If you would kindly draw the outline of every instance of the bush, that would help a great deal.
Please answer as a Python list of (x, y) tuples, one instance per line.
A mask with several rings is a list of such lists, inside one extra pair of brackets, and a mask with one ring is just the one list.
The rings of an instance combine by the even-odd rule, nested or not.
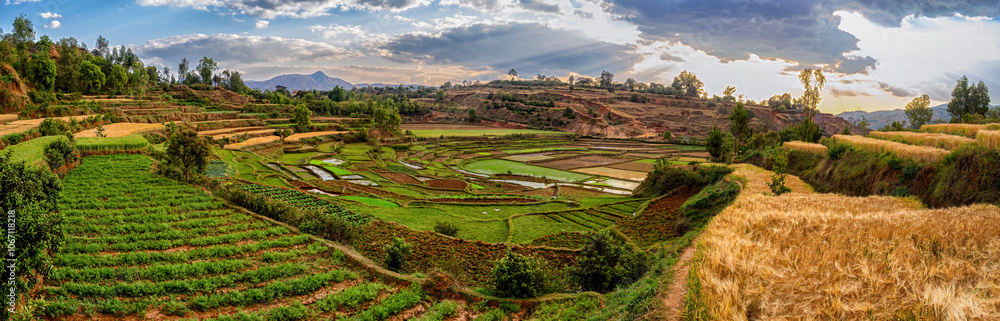
[(622, 285), (630, 284), (641, 277), (647, 270), (647, 258), (643, 252), (634, 248), (622, 236), (605, 231), (591, 235), (577, 257), (578, 266), (570, 270), (571, 277), (580, 285), (583, 290), (602, 292), (609, 292)]
[(850, 145), (843, 143), (836, 143), (831, 145), (830, 145), (827, 152), (830, 159), (835, 160), (839, 159), (842, 153), (846, 151), (850, 150)]
[(434, 227), (434, 231), (441, 234), (453, 237), (457, 237), (456, 236), (460, 229), (458, 225), (448, 222), (437, 222)]
[(689, 170), (682, 168), (674, 167), (669, 163), (661, 159), (657, 163), (652, 171), (636, 190), (635, 195), (642, 197), (655, 197), (668, 193), (677, 188), (684, 187), (688, 187), (700, 189), (721, 179), (725, 176), (732, 172), (732, 169), (724, 166), (697, 167), (693, 170)]
[(395, 272), (400, 272), (402, 271), (408, 256), (411, 254), (411, 244), (405, 242), (405, 240), (398, 237), (394, 239), (393, 243), (385, 246), (386, 255), (385, 262), (386, 268)]
[(49, 167), (54, 170), (68, 163), (76, 162), (79, 158), (79, 156), (74, 145), (67, 140), (60, 139), (53, 142), (44, 148), (44, 158)]
[(60, 120), (50, 119), (52, 118), (47, 118), (39, 125), (38, 130), (42, 136), (62, 135), (70, 131), (68, 123)]
[(340, 216), (320, 211), (310, 210), (302, 213), (298, 226), (301, 231), (344, 243), (348, 243), (356, 234), (355, 228), (348, 223), (345, 219)]
[(52, 102), (56, 101), (56, 97), (54, 93), (46, 91), (29, 91), (28, 94), (30, 101), (38, 105), (47, 105)]
[(498, 261), (491, 274), (497, 295), (501, 297), (526, 298), (535, 297), (543, 293), (544, 286), (544, 274), (536, 261), (528, 257), (524, 256), (508, 251), (506, 255)]

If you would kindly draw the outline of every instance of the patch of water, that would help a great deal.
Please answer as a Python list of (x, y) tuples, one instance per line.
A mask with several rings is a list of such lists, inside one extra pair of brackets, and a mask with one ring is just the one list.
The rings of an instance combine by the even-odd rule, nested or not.
[(274, 163), (268, 163), (267, 166), (275, 170), (276, 171), (281, 173), (291, 180), (297, 180), (298, 178), (290, 173), (279, 165)]
[(365, 177), (364, 176), (353, 174), (355, 175), (349, 175), (341, 176), (342, 179), (349, 180), (356, 180), (365, 179)]
[(417, 175), (416, 179), (422, 182), (427, 182), (425, 181), (433, 180), (434, 178), (418, 176)]
[(638, 182), (621, 180), (617, 179), (608, 179), (600, 183), (609, 185), (613, 187), (623, 189), (635, 191), (634, 190), (639, 187), (640, 183)]
[(489, 177), (489, 175), (477, 173), (472, 172), (461, 169), (454, 169), (454, 170), (466, 175), (470, 175), (472, 176), (484, 178)]
[(314, 174), (324, 181), (328, 181), (337, 179), (332, 175), (332, 174), (316, 166), (310, 165), (306, 165), (302, 167), (309, 169), (313, 174)]
[(321, 194), (333, 197), (339, 196), (337, 194), (333, 194), (317, 189), (310, 189), (306, 191), (308, 192), (317, 194)]
[(410, 164), (402, 161), (397, 161), (401, 164), (412, 169), (418, 170), (422, 169), (422, 167), (415, 165)]
[(370, 180), (349, 180), (349, 182), (365, 186), (378, 186), (380, 185), (375, 182)]
[(552, 183), (546, 184), (547, 183), (532, 182), (516, 180), (494, 180), (492, 181), (499, 182), (503, 182), (520, 185), (533, 188), (545, 188), (550, 187), (556, 185)]
[(334, 158), (329, 158), (331, 159), (325, 159), (321, 161), (327, 163), (334, 165), (341, 165), (345, 163), (345, 161), (343, 160), (338, 159)]

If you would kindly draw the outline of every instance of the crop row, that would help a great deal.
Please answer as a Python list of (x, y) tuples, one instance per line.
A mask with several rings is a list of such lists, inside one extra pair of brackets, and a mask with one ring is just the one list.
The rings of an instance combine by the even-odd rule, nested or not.
[(175, 247), (187, 245), (194, 246), (202, 246), (219, 244), (234, 243), (247, 239), (260, 239), (285, 234), (291, 232), (287, 228), (278, 226), (266, 229), (211, 236), (189, 239), (182, 239), (170, 241), (166, 240), (144, 241), (128, 243), (108, 244), (66, 244), (60, 251), (63, 253), (92, 253), (110, 250), (122, 252), (129, 251), (158, 250), (165, 250)]
[(235, 212), (231, 215), (220, 217), (213, 217), (180, 221), (165, 223), (139, 223), (117, 224), (108, 226), (90, 225), (71, 225), (66, 227), (66, 232), (72, 235), (85, 235), (90, 234), (113, 235), (118, 235), (144, 233), (155, 233), (173, 230), (180, 230), (196, 228), (208, 228), (231, 224), (237, 224), (255, 220), (255, 218), (243, 213)]
[(277, 298), (307, 294), (317, 291), (332, 282), (337, 283), (360, 277), (354, 272), (342, 269), (338, 269), (326, 273), (316, 274), (294, 279), (273, 282), (263, 287), (244, 290), (231, 291), (223, 293), (195, 296), (189, 303), (190, 308), (197, 310), (204, 311), (224, 306), (243, 306), (258, 303), (265, 303)]
[(338, 216), (355, 225), (360, 225), (368, 222), (372, 219), (369, 215), (352, 212), (328, 201), (322, 200), (316, 197), (303, 192), (287, 189), (269, 186), (253, 184), (242, 184), (237, 186), (240, 189), (255, 194), (262, 195), (271, 199), (283, 202), (302, 208), (324, 211), (330, 214)]
[(105, 235), (93, 237), (73, 237), (69, 238), (69, 243), (80, 244), (96, 244), (127, 243), (143, 241), (174, 239), (186, 239), (198, 236), (217, 235), (229, 233), (237, 231), (246, 231), (264, 229), (272, 225), (271, 223), (262, 221), (251, 222), (224, 226), (213, 226), (182, 230), (176, 229), (153, 233), (146, 232), (123, 235)]
[(307, 235), (287, 236), (273, 240), (266, 240), (248, 244), (238, 245), (221, 245), (197, 248), (184, 251), (172, 252), (137, 252), (99, 255), (81, 254), (56, 254), (54, 261), (56, 266), (77, 268), (108, 266), (133, 265), (140, 265), (158, 263), (173, 263), (214, 258), (229, 258), (270, 249), (289, 247), (310, 242), (311, 238)]
[(264, 266), (254, 270), (206, 278), (196, 279), (175, 280), (162, 282), (138, 282), (125, 284), (105, 285), (86, 283), (69, 282), (62, 284), (60, 288), (54, 291), (68, 293), (83, 297), (129, 297), (136, 298), (156, 295), (202, 293), (215, 291), (222, 288), (234, 287), (243, 282), (256, 283), (302, 274), (310, 269), (308, 265), (300, 263), (290, 263), (271, 266)]
[(252, 265), (253, 261), (246, 259), (236, 259), (234, 260), (206, 261), (165, 265), (157, 265), (140, 268), (130, 267), (124, 267), (114, 268), (110, 267), (78, 269), (57, 268), (53, 270), (49, 276), (50, 280), (81, 282), (86, 281), (92, 283), (109, 280), (117, 280), (133, 282), (137, 280), (165, 281), (177, 279), (235, 272)]
[[(211, 210), (187, 212), (178, 212), (174, 211), (169, 207), (157, 207), (153, 208), (146, 208), (147, 212), (138, 212), (144, 209), (133, 209), (115, 210), (115, 213), (102, 218), (93, 218), (89, 219), (84, 217), (72, 216), (66, 217), (64, 223), (68, 225), (78, 224), (89, 225), (114, 225), (126, 223), (152, 223), (181, 221), (200, 218), (219, 217), (227, 217), (232, 214), (232, 210)], [(125, 213), (130, 210), (137, 211), (137, 213), (131, 215), (117, 214), (118, 211)]]

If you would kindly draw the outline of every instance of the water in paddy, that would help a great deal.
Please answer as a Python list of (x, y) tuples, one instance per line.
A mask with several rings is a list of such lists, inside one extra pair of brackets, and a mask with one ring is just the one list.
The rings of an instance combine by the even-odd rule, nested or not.
[(305, 165), (303, 167), (308, 169), (324, 181), (335, 180), (336, 178), (330, 173), (316, 166), (310, 165)]

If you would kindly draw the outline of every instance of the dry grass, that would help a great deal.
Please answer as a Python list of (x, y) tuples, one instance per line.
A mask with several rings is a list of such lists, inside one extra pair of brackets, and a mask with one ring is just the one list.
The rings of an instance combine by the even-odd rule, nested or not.
[(253, 126), (249, 127), (240, 127), (226, 128), (211, 130), (200, 131), (196, 133), (200, 136), (212, 136), (234, 132), (238, 131), (256, 129), (262, 129), (267, 128), (260, 126)]
[[(721, 320), (869, 320), (906, 319), (995, 320), (1000, 318), (1000, 215), (1000, 208), (990, 205), (934, 210), (923, 209), (920, 203), (912, 199), (888, 197), (850, 197), (831, 194), (810, 194), (793, 185), (793, 192), (776, 197), (762, 195), (770, 175), (764, 170), (743, 164), (732, 175), (746, 177), (746, 188), (732, 205), (721, 212), (707, 227), (698, 242), (699, 252), (692, 277), (701, 285), (699, 303), (709, 317)], [(789, 176), (789, 182), (799, 182), (797, 178)]]
[[(105, 130), (104, 133), (105, 137), (120, 137), (151, 132), (161, 130), (166, 127), (161, 124), (133, 123), (114, 123), (103, 126)], [(87, 130), (76, 133), (75, 137), (79, 138), (84, 137), (97, 137), (97, 128)]]
[(233, 150), (237, 150), (258, 145), (274, 143), (280, 140), (280, 136), (266, 136), (260, 137), (252, 138), (242, 142), (230, 144), (224, 146), (225, 149)]
[(977, 132), (976, 139), (977, 144), (989, 148), (994, 148), (992, 149), (1000, 148), (1000, 131), (996, 130), (981, 130)]
[(218, 140), (229, 137), (238, 137), (245, 134), (251, 136), (265, 134), (269, 134), (273, 135), (275, 131), (274, 129), (261, 129), (259, 130), (245, 131), (218, 135), (212, 136), (212, 140)]
[(974, 138), (976, 134), (979, 130), (995, 130), (1000, 129), (1000, 124), (994, 124), (935, 124), (923, 125), (920, 130), (926, 132), (960, 135), (972, 138)]
[(900, 157), (906, 158), (918, 161), (932, 163), (940, 161), (951, 152), (950, 151), (934, 147), (910, 145), (884, 140), (853, 135), (834, 135), (833, 137), (838, 141), (849, 143), (856, 147), (876, 152), (888, 152)]
[(820, 144), (810, 143), (799, 141), (788, 141), (790, 142), (785, 142), (782, 146), (787, 149), (823, 154), (827, 153), (828, 148), (824, 145)]
[(0, 114), (0, 122), (6, 122), (13, 121), (18, 119), (18, 115), (16, 114)]
[(285, 140), (288, 142), (297, 142), (302, 139), (323, 136), (327, 136), (341, 134), (349, 133), (349, 131), (320, 131), (316, 132), (299, 133), (288, 136)]
[(906, 131), (896, 132), (885, 132), (873, 131), (868, 134), (877, 138), (895, 141), (913, 145), (920, 145), (940, 148), (949, 150), (953, 150), (957, 149), (963, 145), (975, 142), (976, 141), (967, 137), (949, 134), (937, 133), (905, 132)]
[[(11, 134), (27, 132), (38, 127), (44, 120), (44, 117), (39, 119), (14, 120), (0, 126), (0, 136)], [(76, 119), (78, 122), (94, 115), (83, 115), (81, 116), (53, 117), (52, 119), (64, 121), (68, 122), (72, 119)]]

